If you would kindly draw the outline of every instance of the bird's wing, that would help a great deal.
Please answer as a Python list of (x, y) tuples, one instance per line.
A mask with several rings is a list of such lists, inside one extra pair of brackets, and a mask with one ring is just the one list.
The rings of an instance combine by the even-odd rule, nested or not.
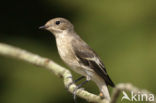
[(76, 56), (79, 60), (79, 64), (80, 63), (86, 66), (87, 66), (92, 69), (101, 77), (105, 80), (106, 84), (112, 86), (112, 87), (116, 86), (114, 84), (108, 75), (103, 63), (102, 63), (100, 59), (97, 55), (84, 41), (80, 39), (75, 39), (77, 40), (73, 40), (72, 43), (72, 47), (74, 52)]

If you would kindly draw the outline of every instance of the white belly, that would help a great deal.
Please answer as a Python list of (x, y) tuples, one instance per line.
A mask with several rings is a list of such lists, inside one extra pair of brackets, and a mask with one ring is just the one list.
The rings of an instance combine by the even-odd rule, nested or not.
[(69, 38), (66, 36), (62, 36), (64, 35), (60, 36), (59, 38), (56, 38), (57, 46), (59, 54), (62, 60), (74, 71), (84, 76), (91, 75), (92, 75), (93, 70), (92, 70), (89, 68), (85, 67), (80, 64), (79, 65), (78, 59), (75, 55), (73, 50), (72, 47), (72, 42), (71, 44), (72, 39), (70, 36)]
[(61, 58), (72, 70), (84, 76), (86, 76), (87, 75), (84, 69), (82, 69), (82, 68), (78, 62), (77, 58), (73, 55), (75, 55), (71, 47), (72, 47), (71, 42), (70, 44), (71, 40), (68, 39), (68, 41), (65, 40), (65, 38), (60, 39), (60, 37), (58, 41), (58, 39), (56, 39), (58, 51)]

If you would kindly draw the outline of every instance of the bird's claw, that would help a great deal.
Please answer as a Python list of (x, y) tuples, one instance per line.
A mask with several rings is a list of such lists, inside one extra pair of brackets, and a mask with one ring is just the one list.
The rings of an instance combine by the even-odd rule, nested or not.
[[(87, 80), (85, 81), (80, 84), (73, 90), (73, 94), (74, 102), (76, 103), (76, 93), (78, 89), (85, 89), (83, 88), (79, 88), (87, 82), (89, 81)], [(84, 78), (86, 77), (82, 76), (81, 77), (76, 80), (75, 80), (67, 85), (67, 89), (69, 90), (69, 87), (73, 84), (79, 81)], [(66, 77), (68, 78), (72, 78), (72, 76), (68, 76), (70, 77)]]
[(65, 78), (71, 78), (72, 80), (72, 76), (68, 76), (68, 77)]
[[(70, 86), (75, 83), (79, 81), (84, 78), (86, 77), (82, 76), (80, 77), (67, 85), (67, 89), (69, 89)], [(72, 80), (72, 76), (68, 76), (67, 78), (71, 78)]]
[(69, 87), (73, 84), (75, 83), (73, 82), (72, 82), (67, 85), (67, 89), (69, 89)]
[[(72, 82), (68, 84), (66, 88), (69, 89), (69, 87), (73, 84), (75, 83), (73, 82)], [(72, 76), (69, 76), (65, 78), (69, 79), (68, 78), (72, 79)]]
[(84, 90), (84, 88), (82, 88), (76, 87), (73, 92), (73, 96), (75, 103), (76, 103), (76, 98), (77, 96), (76, 97), (77, 90), (82, 89), (80, 90)]
[(77, 88), (75, 88), (73, 92), (73, 98), (75, 103), (76, 103), (76, 96)]

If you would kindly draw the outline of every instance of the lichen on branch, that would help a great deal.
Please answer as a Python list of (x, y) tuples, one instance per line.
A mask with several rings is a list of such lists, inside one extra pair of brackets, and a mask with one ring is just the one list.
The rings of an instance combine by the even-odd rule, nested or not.
[[(25, 50), (9, 45), (8, 44), (0, 43), (0, 55), (9, 57), (13, 57), (13, 58), (22, 60), (35, 65), (39, 66), (44, 67), (44, 68), (49, 70), (59, 77), (63, 78), (64, 84), (66, 88), (67, 86), (73, 82), (72, 78), (69, 77), (73, 77), (72, 76), (71, 72), (67, 69), (54, 62), (54, 61), (47, 58), (42, 57), (36, 54), (34, 54)], [(112, 92), (112, 97), (111, 101), (109, 101), (105, 99), (101, 99), (100, 96), (94, 94), (82, 89), (78, 89), (76, 95), (88, 101), (88, 102), (99, 103), (116, 103), (117, 99), (118, 98), (120, 93), (122, 90), (131, 91), (131, 90), (137, 92), (139, 89), (129, 84), (124, 84), (124, 83), (122, 84), (118, 84), (114, 89), (113, 94)], [(73, 92), (77, 85), (73, 84), (68, 88), (69, 92), (73, 93)], [(150, 93), (146, 90), (145, 90), (141, 92)]]

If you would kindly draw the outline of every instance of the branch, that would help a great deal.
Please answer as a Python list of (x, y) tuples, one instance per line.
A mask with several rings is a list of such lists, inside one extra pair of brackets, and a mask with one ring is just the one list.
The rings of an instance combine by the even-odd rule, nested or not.
[[(59, 77), (63, 78), (65, 87), (67, 88), (69, 84), (71, 84), (73, 82), (72, 78), (68, 78), (73, 76), (72, 75), (71, 72), (67, 69), (59, 65), (53, 61), (47, 58), (42, 57), (36, 54), (31, 53), (25, 50), (15, 47), (2, 43), (0, 43), (0, 55), (11, 57), (16, 58), (14, 59), (19, 59), (27, 62), (38, 66), (43, 67), (49, 70)], [(100, 96), (93, 94), (81, 89), (78, 89), (77, 92), (77, 96), (78, 96), (88, 101), (88, 102), (99, 103), (110, 103), (109, 101), (105, 99), (101, 99)], [(117, 98), (118, 98), (121, 91), (124, 90), (132, 91), (136, 92), (140, 90), (129, 84), (118, 84), (114, 90), (112, 95), (112, 99), (111, 103), (116, 103)], [(73, 84), (68, 88), (69, 92), (73, 93), (73, 92), (77, 85)], [(146, 92), (144, 91), (143, 91), (141, 92)]]
[[(131, 84), (129, 83), (121, 83), (117, 85), (112, 94), (112, 98), (111, 103), (116, 103), (117, 101), (117, 99), (122, 91), (127, 91), (132, 92), (132, 90), (134, 94), (140, 94), (138, 95), (142, 94), (146, 94), (148, 99), (151, 93), (153, 96), (155, 95), (147, 90), (143, 90), (139, 89)], [(153, 99), (155, 100), (150, 102), (151, 103), (156, 103), (156, 98)]]
[[(34, 64), (38, 66), (44, 67), (52, 72), (56, 75), (62, 78), (63, 78), (65, 87), (68, 87), (68, 85), (72, 83), (73, 82), (72, 78), (68, 78), (71, 77), (72, 77), (72, 76), (71, 72), (67, 69), (59, 65), (53, 61), (47, 58), (42, 57), (36, 54), (31, 53), (25, 50), (15, 47), (2, 43), (0, 43), (0, 55), (11, 57), (25, 61), (29, 63)], [(103, 100), (98, 96), (94, 94), (93, 94), (81, 89), (78, 89), (77, 91), (77, 95), (82, 98), (90, 102), (101, 103), (108, 103), (108, 101), (107, 100)], [(76, 85), (74, 84), (72, 84), (69, 88), (69, 92), (73, 93), (74, 89), (76, 88)]]

